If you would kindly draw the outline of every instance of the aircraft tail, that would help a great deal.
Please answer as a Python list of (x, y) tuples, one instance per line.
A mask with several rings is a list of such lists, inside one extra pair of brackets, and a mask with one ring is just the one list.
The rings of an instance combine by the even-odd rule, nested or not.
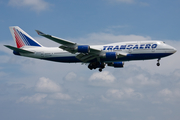
[(15, 40), (15, 41), (17, 48), (20, 48), (26, 46), (32, 46), (41, 47), (43, 46), (39, 43), (24, 31), (19, 27), (17, 26), (12, 26), (8, 28), (10, 29), (13, 39)]

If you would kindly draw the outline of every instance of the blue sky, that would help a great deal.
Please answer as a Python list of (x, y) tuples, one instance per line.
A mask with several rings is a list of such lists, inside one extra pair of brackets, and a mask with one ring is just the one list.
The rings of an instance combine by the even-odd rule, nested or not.
[(180, 107), (179, 103), (180, 97), (180, 68), (179, 63), (180, 55), (178, 51), (173, 55), (162, 59), (160, 68), (156, 66), (156, 60), (125, 62), (125, 67), (122, 69), (116, 69), (108, 67), (101, 73), (96, 70), (90, 72), (86, 65), (57, 63), (29, 58), (14, 56), (11, 51), (3, 46), (5, 44), (15, 45), (9, 30), (8, 26), (19, 26), (39, 42), (46, 46), (57, 46), (59, 45), (37, 35), (34, 30), (40, 30), (46, 33), (72, 41), (79, 43), (98, 44), (104, 44), (113, 42), (141, 40), (161, 40), (174, 47), (179, 51), (180, 41), (179, 32), (180, 22), (180, 1), (176, 0), (171, 1), (167, 0), (153, 0), (149, 1), (137, 0), (90, 0), (86, 1), (82, 0), (62, 0), (58, 1), (52, 0), (0, 0), (0, 46), (0, 104), (0, 118), (8, 120), (13, 119), (25, 119), (29, 120), (36, 119), (40, 120), (61, 119), (69, 119), (80, 120), (78, 119), (97, 120), (101, 119), (108, 120), (157, 120), (162, 119), (167, 120), (171, 119), (175, 120), (179, 120), (180, 116), (178, 111)]

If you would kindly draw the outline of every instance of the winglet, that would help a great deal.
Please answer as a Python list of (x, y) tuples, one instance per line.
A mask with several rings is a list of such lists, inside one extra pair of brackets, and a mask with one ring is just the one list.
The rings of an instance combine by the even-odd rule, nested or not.
[(38, 30), (34, 30), (36, 31), (38, 35), (41, 35), (39, 36), (46, 35), (44, 33)]

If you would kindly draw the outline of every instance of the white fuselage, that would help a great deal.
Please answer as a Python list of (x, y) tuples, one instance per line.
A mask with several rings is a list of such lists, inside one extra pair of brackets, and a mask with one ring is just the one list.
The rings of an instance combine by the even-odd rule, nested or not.
[[(126, 57), (122, 57), (118, 58), (115, 60), (108, 60), (104, 58), (101, 58), (101, 61), (107, 62), (118, 61), (124, 61), (137, 60), (154, 59), (158, 59), (172, 54), (176, 52), (176, 49), (169, 45), (168, 45), (161, 41), (134, 41), (130, 42), (122, 42), (109, 44), (103, 45), (91, 45), (90, 48), (94, 48), (100, 50), (101, 50), (102, 54), (108, 52), (114, 52), (124, 54), (126, 54)], [(22, 49), (34, 52), (33, 54), (21, 53), (20, 54), (20, 55), (28, 57), (39, 58), (37, 59), (42, 59), (59, 62), (81, 62), (80, 60), (75, 57), (79, 54), (78, 53), (74, 54), (72, 54), (59, 48), (60, 47), (24, 47)]]
[(89, 63), (88, 67), (90, 70), (98, 68), (100, 72), (104, 69), (106, 65), (109, 66), (117, 68), (122, 68), (124, 65), (124, 61), (139, 60), (158, 59), (157, 64), (158, 67), (160, 65), (159, 60), (163, 57), (169, 56), (170, 55), (176, 52), (176, 49), (169, 45), (168, 45), (161, 41), (143, 41), (121, 42), (102, 45), (88, 45), (80, 44), (66, 40), (47, 34), (44, 33), (38, 30), (35, 31), (39, 34), (38, 35), (42, 36), (59, 44), (61, 46), (57, 47), (45, 47), (39, 43), (19, 27), (17, 26), (10, 26), (10, 31), (14, 40), (16, 44), (16, 47), (8, 45), (4, 46), (12, 50), (15, 55), (25, 56), (28, 57), (46, 60), (58, 62), (74, 63), (76, 62)]

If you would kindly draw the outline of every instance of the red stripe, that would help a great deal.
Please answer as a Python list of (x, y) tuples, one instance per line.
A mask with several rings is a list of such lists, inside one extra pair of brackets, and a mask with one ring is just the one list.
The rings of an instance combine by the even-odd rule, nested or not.
[(15, 34), (18, 41), (19, 47), (20, 47), (24, 46), (24, 44), (22, 40), (15, 29), (13, 30), (15, 30)]
[(22, 48), (20, 47), (24, 46), (24, 44), (20, 37), (16, 31), (17, 30), (13, 29), (14, 31), (16, 42), (17, 48)]
[(19, 34), (19, 32), (17, 32), (19, 30), (16, 30), (16, 32), (17, 34), (22, 45), (23, 47), (25, 45), (24, 42)]
[(19, 40), (16, 30), (13, 28), (15, 37), (17, 47), (19, 48), (23, 46), (22, 45)]
[[(19, 42), (21, 43), (22, 46), (24, 46), (24, 44), (20, 36), (19, 36), (18, 32), (17, 35), (19, 39)], [(17, 32), (17, 31), (16, 31)]]
[(18, 38), (16, 33), (14, 31), (15, 37), (17, 48), (20, 48), (21, 46), (20, 41), (19, 43), (19, 38)]

